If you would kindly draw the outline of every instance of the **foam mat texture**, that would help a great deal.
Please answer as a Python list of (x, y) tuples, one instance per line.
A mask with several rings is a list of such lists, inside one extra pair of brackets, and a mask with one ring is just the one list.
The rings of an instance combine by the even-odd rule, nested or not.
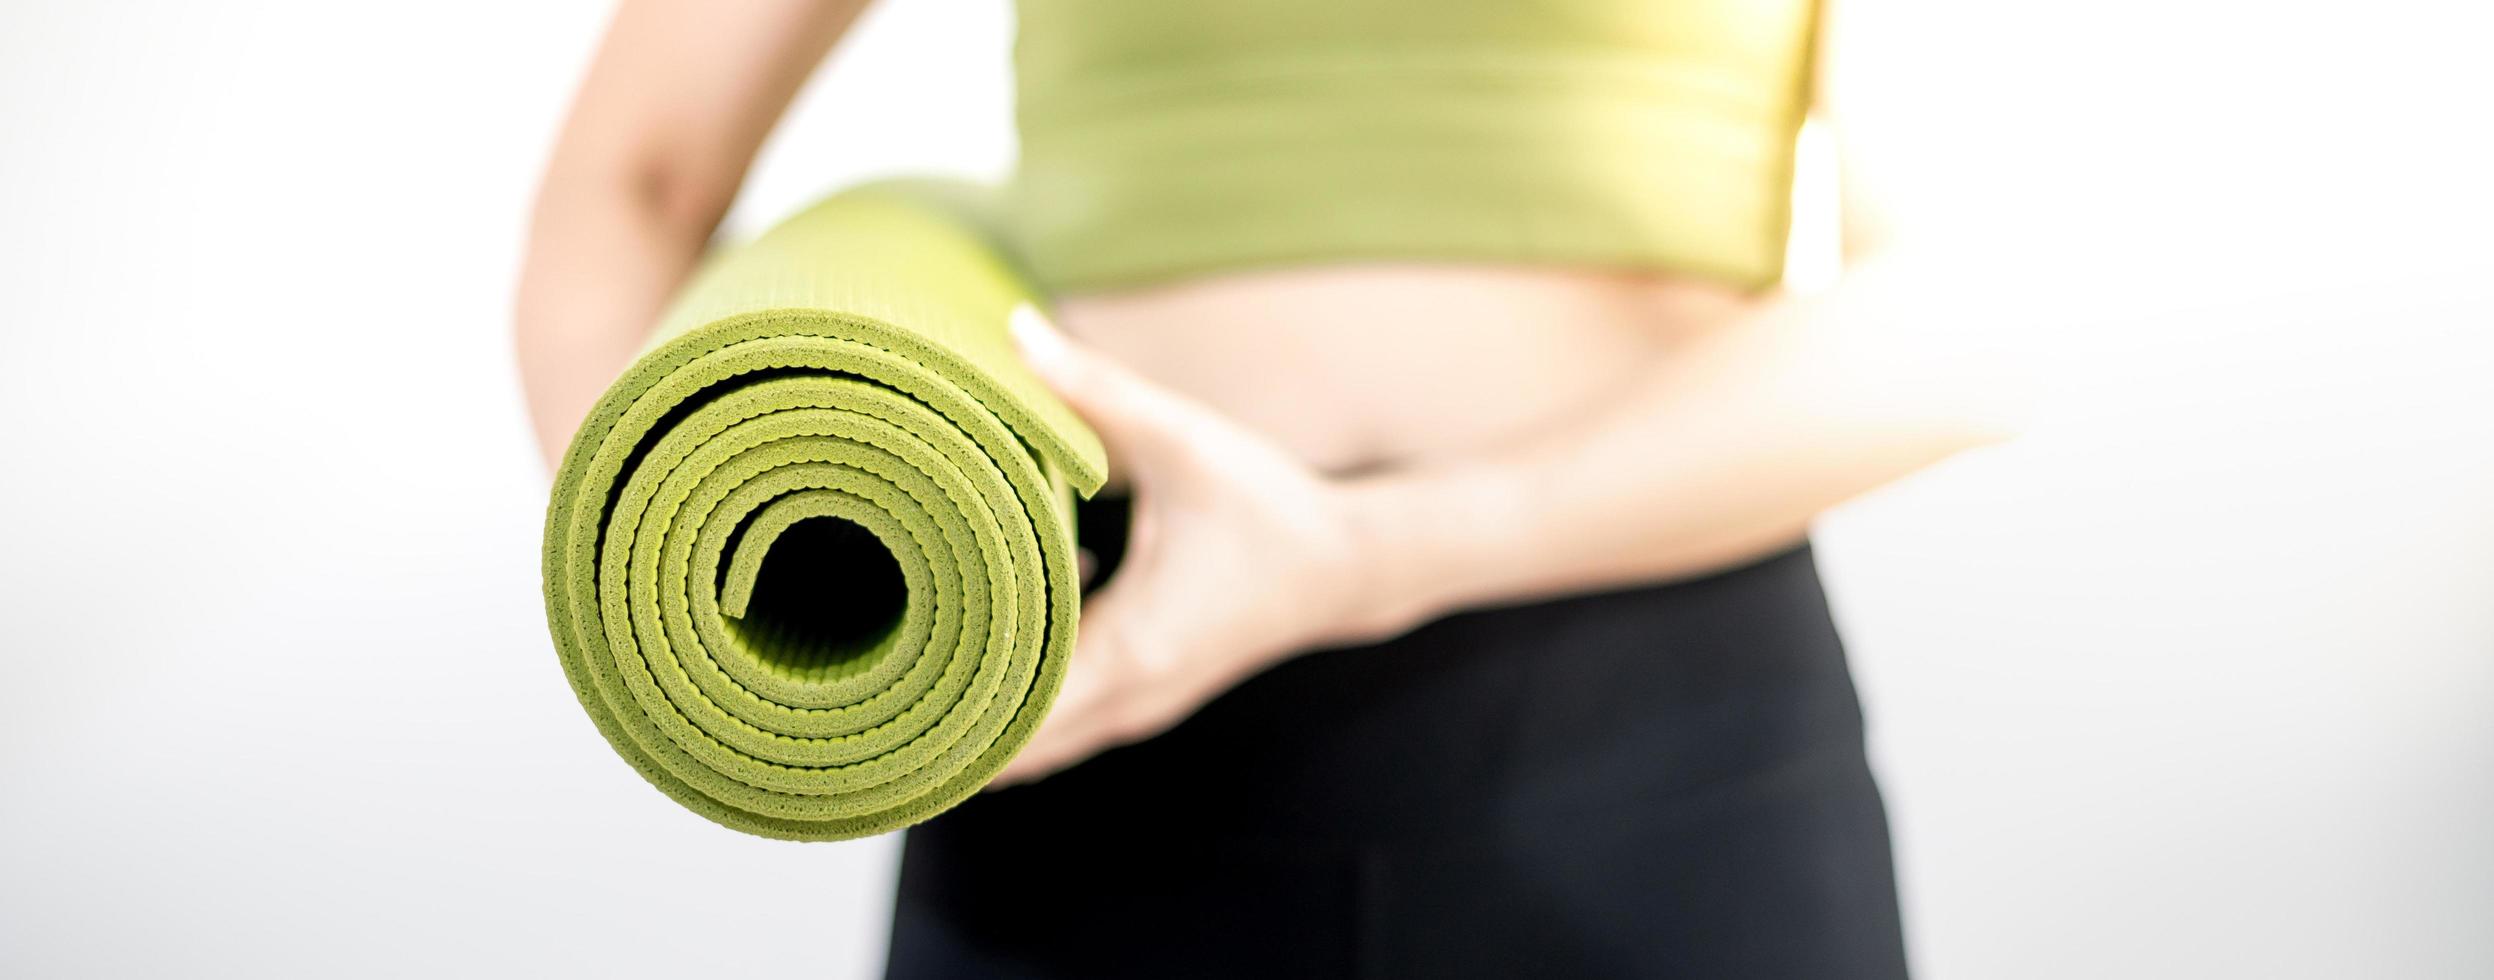
[(1106, 472), (1100, 441), (1018, 361), (1006, 327), (1014, 310), (1039, 299), (994, 237), (981, 192), (963, 185), (896, 181), (842, 192), (710, 261), (679, 296), (642, 354), (595, 406), (558, 467), (544, 535), (544, 581), (550, 627), (570, 684), (600, 732), (652, 785), (700, 815), (732, 828), (774, 838), (826, 841), (881, 833), (927, 818), (978, 791), (1024, 743), (1048, 707), (1071, 649), (1078, 605), (1072, 524), (1073, 496), (1096, 491)]

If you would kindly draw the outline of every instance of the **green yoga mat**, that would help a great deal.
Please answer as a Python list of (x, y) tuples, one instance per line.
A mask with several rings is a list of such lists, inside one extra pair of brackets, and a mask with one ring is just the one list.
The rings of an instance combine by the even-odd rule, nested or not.
[(711, 261), (679, 297), (646, 350), (593, 408), (557, 472), (545, 533), (544, 574), (550, 628), (574, 692), (608, 742), (649, 781), (692, 811), (737, 830), (783, 839), (841, 839), (889, 831), (936, 814), (979, 790), (1026, 740), (1049, 706), (1072, 644), (1078, 602), (1071, 519), (1073, 495), (1097, 490), (1106, 468), (1099, 440), (1020, 363), (1006, 329), (1011, 314), (1035, 296), (992, 239), (976, 190), (937, 183), (886, 183), (839, 194)]

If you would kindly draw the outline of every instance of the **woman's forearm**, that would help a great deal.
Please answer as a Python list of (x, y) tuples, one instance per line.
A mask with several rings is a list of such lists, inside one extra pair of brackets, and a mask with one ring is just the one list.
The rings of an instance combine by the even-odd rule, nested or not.
[(627, 0), (619, 6), (555, 147), (538, 200), (516, 300), (514, 341), (536, 435), (549, 462), (558, 461), (577, 425), (646, 339), (669, 296), (680, 286), (733, 198), (756, 151), (803, 81), (864, 7), (867, 0), (753, 0), (725, 5), (680, 0)]
[(698, 257), (709, 230), (682, 219), (671, 220), (646, 203), (634, 201), (627, 189), (574, 188), (549, 190), (542, 204), (517, 294), (515, 340), (520, 371), (535, 432), (549, 464), (559, 459), (571, 436), (592, 405), (638, 350), (667, 300)]
[(1601, 409), (1514, 451), (1424, 469), (1378, 474), (1347, 486), (1355, 533), (1363, 537), (1376, 632), (1391, 632), (1456, 609), (1706, 573), (1788, 544), (1827, 508), (1962, 450), (2002, 438), (2011, 431), (2018, 385), (1980, 326), (2010, 311), (1970, 298), (1961, 271), (1892, 256), (1877, 258), (1824, 294), (1780, 300), (1703, 338)]

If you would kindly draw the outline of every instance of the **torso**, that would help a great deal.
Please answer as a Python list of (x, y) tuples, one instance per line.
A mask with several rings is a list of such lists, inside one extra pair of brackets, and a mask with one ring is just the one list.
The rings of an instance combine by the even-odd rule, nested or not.
[(1649, 372), (1696, 336), (1747, 308), (1754, 301), (1732, 288), (1667, 276), (1504, 265), (1364, 263), (1281, 268), (1197, 278), (1149, 289), (1073, 296), (1057, 306), (1064, 329), (1159, 383), (1204, 402), (1326, 472), (1421, 463), (1491, 449), (1560, 425)]
[(1560, 0), (1538, 4), (1456, 0), (1426, 6), (1361, 0), (1283, 0), (1204, 11), (1147, 0), (1020, 0), (1015, 56), (1019, 153), (1007, 219), (1035, 281), (1055, 296), (1064, 327), (1152, 378), (1207, 403), (1329, 472), (1426, 462), (1531, 437), (1599, 402), (1779, 281), (1788, 237), (1797, 134), (1808, 110), (1819, 0)]

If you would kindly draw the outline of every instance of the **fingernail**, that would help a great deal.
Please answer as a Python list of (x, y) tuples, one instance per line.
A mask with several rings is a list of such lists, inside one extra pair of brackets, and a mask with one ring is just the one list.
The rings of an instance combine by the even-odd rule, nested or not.
[(1034, 358), (1052, 356), (1062, 349), (1062, 341), (1055, 329), (1036, 308), (1027, 303), (1016, 307), (1009, 317), (1009, 330), (1016, 343), (1026, 355)]

